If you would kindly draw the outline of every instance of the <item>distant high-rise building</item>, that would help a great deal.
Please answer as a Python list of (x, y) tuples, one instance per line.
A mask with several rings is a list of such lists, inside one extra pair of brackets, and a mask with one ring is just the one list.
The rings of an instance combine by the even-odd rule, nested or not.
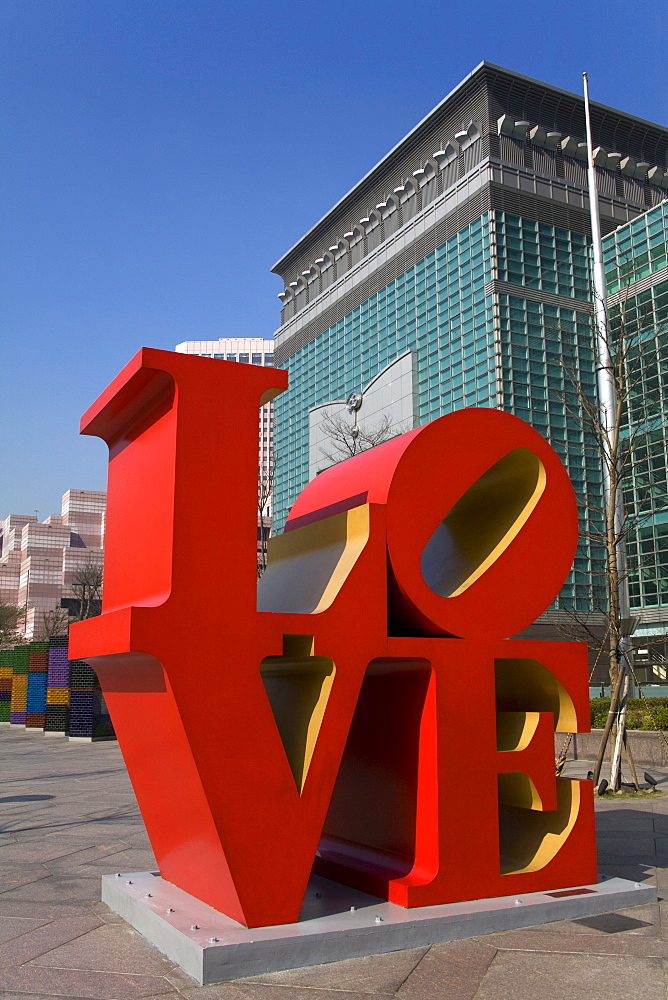
[(51, 515), (43, 522), (39, 523), (36, 515), (10, 515), (0, 522), (0, 602), (26, 607), (25, 616), (20, 626), (27, 639), (39, 638), (43, 631), (45, 613), (64, 607), (72, 617), (80, 611), (77, 583), (84, 568), (102, 565), (105, 525), (106, 493), (99, 491), (69, 490), (62, 496), (61, 515)]
[[(258, 520), (258, 569), (262, 570), (266, 557), (266, 542), (272, 528), (274, 464), (273, 453), (274, 431), (274, 401), (260, 407), (259, 418)], [(185, 341), (175, 346), (177, 352), (222, 360), (274, 367), (274, 341), (260, 338), (222, 338), (215, 341), (203, 341), (197, 340)]]
[[(578, 386), (595, 398), (596, 390), (590, 271), (590, 229), (583, 97), (483, 62), (347, 193), (272, 268), (283, 280), (281, 325), (274, 335), (276, 365), (289, 369), (289, 389), (276, 399), (276, 445), (281, 456), (275, 486), (274, 521), (280, 528), (298, 493), (326, 460), (327, 416), (348, 420), (346, 402), (355, 393), (357, 420), (374, 425), (382, 415), (399, 431), (467, 406), (495, 407), (515, 413), (545, 435), (564, 460), (577, 493), (601, 503), (601, 464), (579, 406)], [(668, 194), (668, 129), (598, 104), (591, 107), (602, 230), (606, 235), (662, 203)], [(566, 606), (590, 610), (601, 582), (602, 552), (589, 539), (590, 511), (581, 506), (582, 538), (573, 569), (558, 600)]]

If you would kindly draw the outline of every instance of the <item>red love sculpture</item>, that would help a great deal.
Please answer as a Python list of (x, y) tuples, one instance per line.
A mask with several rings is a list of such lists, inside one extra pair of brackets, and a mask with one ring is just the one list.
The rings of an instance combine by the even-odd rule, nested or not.
[(257, 408), (287, 387), (283, 371), (142, 348), (82, 419), (82, 432), (103, 437), (110, 449), (103, 614), (71, 627), (70, 657), (84, 657), (96, 668), (162, 876), (248, 927), (296, 921), (311, 869), (410, 907), (590, 883), (596, 879), (592, 795), (580, 794), (581, 782), (554, 777), (553, 731), (588, 731), (587, 651), (582, 644), (508, 639), (533, 621), (555, 597), (572, 563), (577, 534), (576, 504), (566, 473), (549, 445), (523, 421), (495, 410), (466, 410), (448, 415), (330, 469), (308, 485), (294, 504), (284, 534), (271, 540), (268, 570), (256, 587)]

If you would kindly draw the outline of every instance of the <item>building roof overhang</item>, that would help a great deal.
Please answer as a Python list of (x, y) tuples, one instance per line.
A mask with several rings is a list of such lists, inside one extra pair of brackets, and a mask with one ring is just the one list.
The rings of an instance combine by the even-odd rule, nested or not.
[[(365, 187), (371, 187), (379, 178), (382, 173), (392, 169), (394, 161), (399, 159), (407, 147), (443, 109), (474, 82), (479, 77), (481, 81), (485, 74), (492, 72), (557, 95), (580, 102), (584, 100), (583, 96), (551, 85), (483, 60), (462, 80), (386, 154), (293, 245), (281, 257), (271, 268), (272, 272), (281, 275), (301, 253), (311, 240), (317, 238), (319, 231), (325, 227), (329, 219), (347, 204), (352, 204), (363, 191)], [(649, 128), (668, 132), (666, 128), (657, 124), (620, 111), (609, 106), (591, 101), (591, 107), (603, 113), (617, 115), (633, 123), (637, 123)]]

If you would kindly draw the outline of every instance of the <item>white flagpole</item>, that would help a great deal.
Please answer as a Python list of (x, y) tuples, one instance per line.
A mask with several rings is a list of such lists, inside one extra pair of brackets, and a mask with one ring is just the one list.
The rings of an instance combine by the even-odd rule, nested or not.
[(610, 350), (606, 296), (606, 285), (602, 249), (598, 195), (590, 116), (588, 74), (583, 72), (587, 148), (588, 152), (588, 182), (592, 243), (593, 267), (594, 312), (596, 332), (597, 384), (603, 451), (603, 486), (605, 511), (614, 510), (615, 551), (618, 583), (617, 589), (618, 613), (620, 631), (618, 645), (618, 668), (624, 675), (620, 701), (621, 713), (611, 767), (611, 784), (614, 790), (619, 785), (625, 707), (630, 678), (626, 663), (631, 643), (623, 633), (628, 629), (630, 611), (626, 573), (625, 547), (623, 537), (623, 514), (618, 475), (613, 475), (612, 452), (611, 446), (617, 430), (617, 396), (614, 365)]
[(593, 279), (597, 366), (597, 386), (600, 418), (604, 441), (603, 486), (606, 507), (616, 501), (611, 496), (610, 469), (610, 443), (615, 429), (617, 400), (613, 365), (609, 349), (605, 275), (602, 252), (599, 206), (590, 118), (588, 76), (585, 71), (583, 75), (588, 162), (588, 187), (590, 210), (593, 262)]

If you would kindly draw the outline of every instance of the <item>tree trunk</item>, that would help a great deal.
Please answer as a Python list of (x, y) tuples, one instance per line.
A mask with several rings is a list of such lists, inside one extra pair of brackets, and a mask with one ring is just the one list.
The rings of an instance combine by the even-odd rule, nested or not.
[(640, 790), (635, 765), (633, 754), (627, 737), (627, 731), (625, 726), (624, 733), (624, 749), (626, 753), (627, 760), (636, 792)]
[(622, 751), (625, 740), (625, 725), (629, 687), (629, 677), (628, 672), (624, 669), (624, 677), (619, 704), (619, 709), (617, 713), (617, 729), (615, 742), (611, 761), (610, 784), (613, 791), (618, 791), (621, 787), (621, 761)]
[(595, 764), (593, 781), (596, 786), (598, 783), (609, 737), (611, 730), (617, 716), (621, 690), (624, 678), (624, 674), (619, 670), (615, 685), (611, 693), (611, 700), (609, 712), (600, 742), (597, 758)]

